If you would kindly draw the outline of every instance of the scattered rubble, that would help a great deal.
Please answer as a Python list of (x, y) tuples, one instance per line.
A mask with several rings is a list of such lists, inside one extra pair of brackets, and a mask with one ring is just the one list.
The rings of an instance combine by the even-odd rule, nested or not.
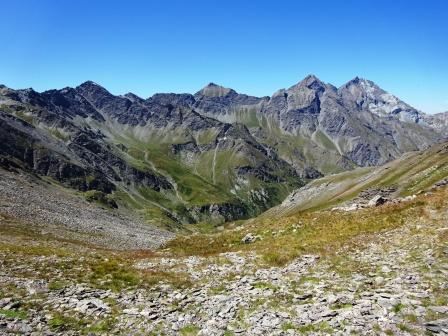
[(33, 178), (26, 174), (10, 173), (0, 168), (0, 212), (28, 223), (32, 229), (66, 239), (84, 241), (107, 248), (122, 249), (157, 248), (175, 235), (170, 232), (154, 227), (130, 214), (118, 210), (103, 209), (54, 186)]
[(348, 203), (350, 204), (338, 206), (331, 209), (333, 211), (344, 211), (349, 212), (371, 207), (375, 207), (380, 206), (386, 204), (396, 204), (404, 202), (409, 202), (416, 198), (416, 195), (412, 195), (400, 198), (395, 198), (391, 199), (386, 197), (382, 195), (377, 195), (371, 199), (366, 203), (365, 202), (361, 203), (356, 203), (352, 201)]
[[(442, 253), (434, 253), (439, 243), (437, 236), (425, 234), (427, 224), (423, 223), (409, 225), (379, 235), (377, 240), (357, 249), (341, 251), (345, 259), (335, 265), (333, 260), (315, 255), (303, 255), (283, 267), (261, 267), (259, 256), (254, 253), (230, 252), (211, 257), (193, 256), (173, 259), (165, 257), (143, 259), (136, 264), (137, 268), (151, 272), (160, 270), (189, 275), (193, 282), (190, 288), (178, 289), (166, 283), (158, 283), (149, 289), (131, 288), (117, 292), (89, 287), (85, 284), (68, 284), (59, 289), (50, 289), (49, 284), (38, 279), (16, 278), (13, 271), (27, 266), (19, 261), (14, 265), (5, 264), (0, 267), (0, 284), (29, 290), (19, 298), (10, 295), (0, 299), (0, 334), (30, 333), (49, 335), (78, 335), (76, 331), (60, 330), (54, 326), (55, 312), (60, 312), (74, 318), (86, 318), (96, 321), (113, 318), (115, 323), (105, 334), (134, 334), (138, 332), (169, 335), (187, 334), (191, 331), (198, 335), (297, 335), (304, 333), (342, 335), (352, 334), (373, 335), (375, 330), (380, 333), (401, 335), (429, 333), (440, 335), (447, 334), (448, 308), (442, 293), (448, 290), (447, 274), (448, 256), (443, 253), (448, 247), (444, 241), (440, 247)], [(35, 289), (39, 287), (40, 310), (25, 309), (35, 298)]]

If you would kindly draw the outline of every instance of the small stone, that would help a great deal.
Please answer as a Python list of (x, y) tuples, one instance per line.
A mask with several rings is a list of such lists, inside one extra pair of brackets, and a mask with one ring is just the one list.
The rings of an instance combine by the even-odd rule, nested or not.
[(251, 233), (249, 233), (245, 235), (241, 241), (246, 244), (252, 243), (256, 241), (256, 240), (260, 238), (259, 236), (255, 236)]
[(381, 268), (381, 272), (386, 273), (390, 273), (391, 271), (391, 269), (387, 266), (382, 266)]
[(304, 294), (298, 295), (297, 294), (294, 298), (298, 300), (304, 300), (308, 299), (312, 297), (312, 294), (308, 293)]
[(3, 308), (8, 305), (12, 302), (12, 298), (3, 298), (1, 299), (0, 300), (0, 308)]
[(124, 314), (131, 315), (139, 315), (139, 312), (137, 308), (132, 308), (128, 309), (124, 309), (123, 312)]
[(376, 195), (369, 201), (367, 205), (370, 207), (377, 206), (379, 206), (387, 202), (389, 200), (387, 199), (381, 195)]

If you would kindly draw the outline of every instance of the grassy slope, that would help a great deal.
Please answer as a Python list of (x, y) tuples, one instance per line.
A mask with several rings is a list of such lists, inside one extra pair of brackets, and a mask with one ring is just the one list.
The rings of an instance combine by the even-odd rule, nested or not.
[[(192, 167), (187, 166), (171, 152), (170, 144), (175, 143), (181, 143), (191, 140), (189, 135), (180, 130), (162, 133), (153, 129), (132, 128), (110, 121), (105, 124), (97, 124), (115, 145), (124, 145), (126, 149), (119, 149), (120, 146), (115, 147), (116, 153), (142, 170), (153, 170), (166, 177), (177, 185), (177, 192), (160, 194), (146, 188), (138, 188), (133, 191), (134, 195), (129, 195), (128, 191), (122, 190), (118, 196), (120, 200), (132, 208), (137, 210), (149, 220), (162, 222), (164, 226), (170, 226), (174, 223), (165, 216), (163, 207), (181, 216), (186, 214), (186, 206), (200, 206), (208, 204), (219, 204), (234, 201), (235, 198), (224, 185), (212, 183), (210, 174), (212, 165), (207, 156)], [(202, 133), (196, 134), (197, 142), (204, 144), (214, 139), (215, 134), (212, 129)], [(202, 171), (198, 168), (202, 165), (204, 167)], [(154, 203), (162, 206), (163, 208), (154, 205)]]
[[(288, 134), (281, 130), (277, 121), (262, 117), (259, 126), (263, 128), (265, 135), (260, 140), (268, 145), (278, 149), (279, 155), (287, 161), (299, 166), (304, 166), (305, 163), (310, 166), (317, 167), (319, 171), (325, 174), (337, 172), (341, 172), (341, 168), (335, 163), (339, 155), (335, 146), (328, 137), (321, 132), (318, 132), (309, 138), (302, 135), (296, 135)], [(323, 160), (323, 152), (330, 156), (331, 160)], [(301, 152), (302, 158), (298, 157), (297, 151)]]
[[(428, 207), (433, 207), (438, 209), (446, 207), (448, 191), (444, 188), (433, 195), (425, 196), (421, 195), (411, 202), (389, 205), (347, 213), (325, 211), (309, 212), (301, 212), (291, 215), (275, 218), (262, 217), (251, 220), (243, 226), (230, 229), (218, 234), (208, 235), (180, 236), (168, 243), (167, 249), (173, 256), (196, 255), (214, 255), (222, 252), (237, 251), (258, 252), (268, 264), (282, 265), (302, 254), (315, 253), (322, 255), (331, 254), (338, 249), (349, 244), (356, 238), (362, 236), (368, 237), (369, 235), (399, 227), (407, 222), (417, 220), (426, 216)], [(242, 244), (241, 239), (249, 232), (262, 238), (251, 244)]]
[[(95, 125), (108, 135), (114, 145), (123, 144), (126, 148), (114, 146), (116, 153), (138, 168), (144, 170), (153, 170), (176, 184), (177, 192), (160, 194), (147, 189), (139, 188), (133, 191), (134, 195), (125, 195), (130, 193), (124, 190), (117, 194), (117, 198), (129, 206), (143, 213), (146, 218), (159, 220), (165, 225), (170, 224), (163, 212), (164, 208), (181, 215), (186, 213), (186, 207), (214, 204), (245, 202), (252, 211), (251, 215), (258, 215), (260, 211), (277, 204), (283, 200), (292, 190), (286, 183), (266, 183), (254, 177), (240, 182), (234, 172), (234, 167), (247, 166), (253, 166), (253, 164), (265, 160), (256, 152), (246, 155), (244, 144), (236, 144), (233, 149), (220, 148), (217, 152), (210, 150), (194, 156), (190, 164), (184, 162), (171, 152), (171, 144), (191, 141), (193, 136), (199, 144), (208, 144), (214, 142), (217, 132), (212, 129), (192, 134), (179, 130), (161, 133), (149, 128), (132, 128), (109, 121), (106, 125), (102, 124)], [(264, 188), (272, 195), (269, 204), (253, 202), (252, 190)], [(295, 182), (286, 176), (288, 183), (294, 186)], [(278, 169), (277, 174), (283, 177), (284, 173)], [(153, 203), (161, 205), (162, 209)]]
[[(236, 122), (241, 123), (252, 129), (255, 136), (259, 142), (277, 149), (281, 158), (301, 168), (306, 165), (315, 167), (324, 174), (336, 173), (344, 170), (338, 162), (341, 158), (336, 146), (328, 136), (319, 130), (308, 136), (297, 134), (289, 134), (282, 131), (277, 120), (258, 114), (256, 108), (242, 108), (229, 115), (221, 116), (217, 116), (218, 119), (227, 122)], [(299, 156), (296, 152), (300, 152)], [(357, 166), (353, 163), (353, 167)]]
[(269, 211), (267, 215), (291, 213), (306, 210), (315, 210), (328, 208), (340, 203), (354, 198), (362, 191), (369, 188), (396, 187), (397, 189), (395, 196), (406, 196), (414, 194), (432, 185), (436, 182), (444, 178), (448, 177), (448, 143), (441, 143), (433, 146), (427, 150), (423, 151), (407, 153), (401, 158), (380, 167), (360, 168), (350, 171), (325, 177), (312, 182), (305, 188), (323, 189), (305, 200), (300, 198), (293, 203), (286, 206), (280, 206)]

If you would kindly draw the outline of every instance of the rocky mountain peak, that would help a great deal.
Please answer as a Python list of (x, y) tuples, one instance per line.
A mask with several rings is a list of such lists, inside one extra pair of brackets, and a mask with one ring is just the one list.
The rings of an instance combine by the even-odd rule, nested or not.
[(377, 93), (386, 93), (385, 91), (380, 88), (377, 84), (370, 80), (368, 80), (357, 76), (345, 84), (341, 86), (339, 90), (348, 90), (352, 92), (355, 90), (357, 90), (361, 91), (366, 94), (370, 94), (371, 95)]
[(13, 92), (13, 90), (2, 84), (0, 84), (0, 94), (7, 94)]
[(98, 84), (90, 80), (83, 83), (74, 89), (78, 92), (83, 95), (91, 95), (93, 94), (98, 95), (107, 95), (112, 96), (112, 94), (108, 92), (105, 88)]
[(200, 95), (208, 97), (220, 97), (228, 95), (230, 93), (236, 93), (233, 89), (227, 88), (216, 84), (212, 82), (208, 84), (195, 95)]
[(361, 84), (359, 83), (366, 80), (357, 76), (355, 77), (343, 85), (344, 86), (357, 85)]
[(288, 91), (292, 91), (303, 90), (303, 88), (312, 89), (310, 90), (317, 91), (321, 91), (319, 92), (325, 91), (327, 85), (314, 75), (310, 74), (310, 75), (306, 76), (303, 80), (289, 88)]
[(112, 99), (116, 98), (116, 97), (103, 87), (100, 85), (92, 81), (86, 81), (74, 89), (81, 95), (88, 99), (89, 101), (94, 102), (98, 100), (99, 99)]
[(93, 81), (89, 80), (86, 81), (79, 85), (79, 87), (87, 88), (92, 87), (97, 87), (102, 88), (102, 86)]
[(128, 99), (133, 102), (143, 102), (144, 100), (144, 99), (138, 96), (133, 93), (130, 92), (125, 94), (124, 93), (123, 97)]
[(305, 85), (310, 85), (317, 82), (318, 83), (323, 83), (318, 77), (313, 74), (309, 74), (300, 82)]
[(338, 89), (338, 93), (345, 101), (354, 103), (359, 107), (381, 117), (388, 116), (395, 116), (402, 121), (408, 121), (417, 123), (422, 120), (422, 113), (404, 102), (395, 96), (382, 89), (375, 82), (362, 78), (356, 77), (345, 84)]

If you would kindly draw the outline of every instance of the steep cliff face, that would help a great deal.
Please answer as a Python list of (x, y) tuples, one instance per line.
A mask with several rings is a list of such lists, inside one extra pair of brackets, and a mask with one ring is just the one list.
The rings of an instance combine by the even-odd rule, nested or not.
[[(172, 185), (163, 177), (148, 171), (141, 171), (130, 165), (125, 161), (111, 152), (109, 146), (96, 134), (78, 129), (76, 133), (70, 135), (71, 139), (66, 142), (59, 138), (65, 137), (60, 133), (53, 133), (34, 126), (13, 115), (0, 111), (0, 143), (0, 155), (4, 161), (4, 166), (12, 164), (17, 167), (21, 167), (42, 176), (47, 176), (82, 191), (97, 190), (107, 193), (113, 192), (118, 184), (124, 184), (137, 183), (157, 191), (172, 189)], [(72, 125), (71, 129), (77, 128)]]
[(95, 171), (84, 167), (81, 164), (74, 162), (62, 152), (57, 152), (57, 145), (53, 144), (50, 139), (43, 137), (33, 136), (33, 130), (24, 122), (9, 115), (6, 115), (0, 112), (0, 142), (2, 145), (0, 147), (0, 165), (5, 168), (17, 168), (21, 167), (34, 172), (42, 176), (48, 176), (68, 186), (84, 191), (94, 189), (108, 193), (112, 192), (115, 188), (115, 186)]
[(426, 122), (434, 129), (445, 137), (448, 137), (448, 111), (446, 112), (438, 113), (431, 115), (425, 115), (424, 118), (425, 122)]

